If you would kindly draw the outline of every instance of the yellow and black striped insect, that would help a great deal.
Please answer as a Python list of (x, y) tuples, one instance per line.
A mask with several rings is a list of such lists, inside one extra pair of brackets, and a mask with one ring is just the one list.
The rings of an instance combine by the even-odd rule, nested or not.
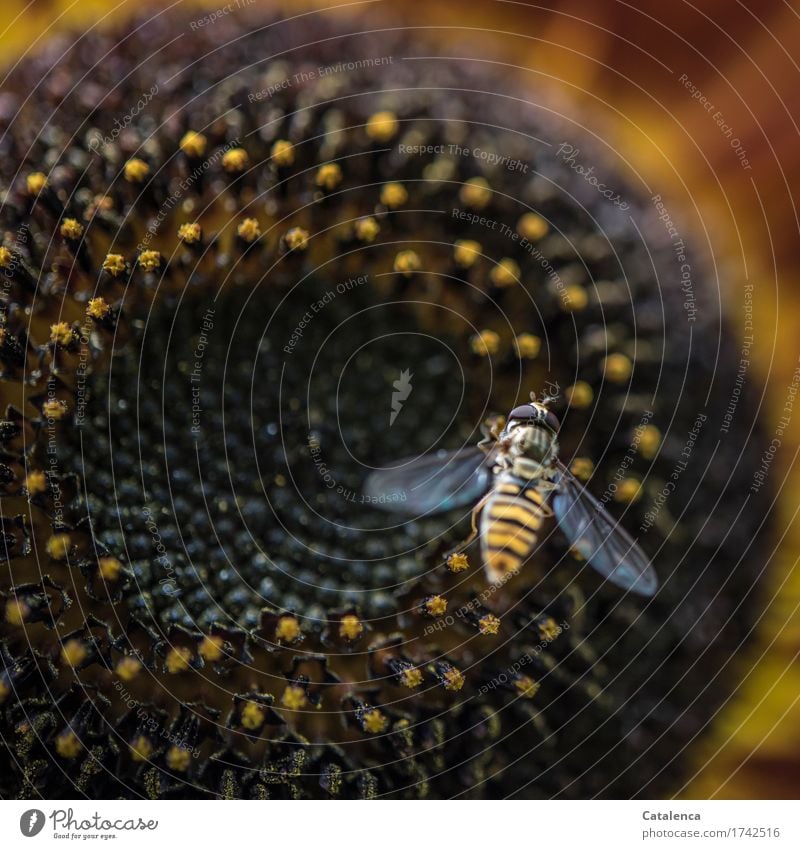
[(387, 510), (420, 515), (439, 513), (478, 501), (473, 510), (473, 532), (462, 548), (479, 535), (484, 566), (489, 580), (497, 584), (519, 570), (536, 546), (544, 521), (552, 515), (575, 550), (597, 571), (617, 586), (650, 597), (659, 585), (653, 565), (635, 541), (580, 484), (558, 458), (558, 418), (548, 409), (549, 397), (537, 402), (532, 392), (531, 401), (510, 411), (503, 431), (491, 430), (480, 444), (465, 449), (410, 459), (393, 468), (374, 472), (366, 482), (367, 500)]

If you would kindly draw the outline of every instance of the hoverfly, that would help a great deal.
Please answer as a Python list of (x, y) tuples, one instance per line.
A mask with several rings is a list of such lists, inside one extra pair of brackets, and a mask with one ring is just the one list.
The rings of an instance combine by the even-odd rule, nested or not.
[(518, 571), (536, 546), (541, 526), (552, 515), (571, 545), (594, 569), (615, 585), (647, 597), (653, 595), (658, 584), (654, 568), (640, 547), (558, 459), (558, 418), (547, 408), (553, 399), (546, 397), (538, 402), (531, 392), (531, 402), (512, 409), (501, 432), (497, 426), (484, 431), (485, 438), (474, 447), (411, 459), (392, 469), (372, 473), (365, 484), (368, 500), (387, 510), (431, 515), (476, 502), (472, 512), (472, 534), (458, 549), (464, 549), (479, 535), (484, 566), (489, 580), (497, 584)]

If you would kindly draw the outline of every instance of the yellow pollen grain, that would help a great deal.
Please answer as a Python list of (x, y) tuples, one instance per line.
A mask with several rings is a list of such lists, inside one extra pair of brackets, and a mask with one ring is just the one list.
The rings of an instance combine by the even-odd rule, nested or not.
[(500, 624), (500, 619), (492, 614), (486, 614), (478, 621), (478, 627), (481, 634), (486, 635), (495, 635), (499, 632)]
[(28, 193), (33, 196), (38, 195), (47, 185), (48, 181), (46, 175), (41, 172), (33, 172), (26, 177), (26, 185)]
[(265, 716), (264, 709), (259, 705), (253, 702), (248, 702), (243, 707), (241, 713), (241, 723), (243, 727), (249, 730), (256, 730), (262, 726), (265, 720)]
[(65, 533), (59, 533), (51, 536), (46, 543), (46, 551), (49, 557), (56, 560), (62, 560), (66, 559), (71, 545), (71, 540), (69, 535)]
[(116, 277), (124, 271), (126, 266), (125, 261), (123, 256), (118, 254), (108, 254), (102, 263), (103, 270)]
[(166, 757), (166, 761), (169, 768), (177, 772), (184, 772), (188, 769), (191, 762), (191, 754), (189, 750), (183, 747), (177, 746), (172, 746), (168, 751)]
[(284, 242), (288, 249), (294, 251), (303, 251), (307, 249), (309, 241), (309, 233), (305, 229), (298, 227), (293, 227), (284, 236)]
[(223, 649), (224, 641), (222, 637), (218, 635), (206, 635), (198, 648), (198, 654), (206, 661), (212, 663), (218, 662), (223, 656)]
[(122, 569), (122, 564), (116, 557), (110, 556), (104, 556), (99, 559), (98, 563), (99, 573), (104, 580), (111, 582), (116, 581), (120, 576)]
[(482, 209), (487, 206), (491, 199), (492, 193), (489, 183), (483, 178), (479, 177), (468, 179), (460, 189), (459, 196), (462, 203), (469, 207), (476, 209)]
[(347, 614), (340, 620), (339, 627), (339, 633), (341, 637), (351, 641), (357, 639), (363, 633), (364, 627), (359, 618), (353, 614)]
[(315, 181), (317, 186), (326, 190), (331, 191), (337, 187), (341, 182), (343, 178), (342, 172), (340, 166), (336, 163), (326, 163), (319, 168), (316, 174)]
[(619, 353), (614, 353), (605, 358), (603, 365), (604, 375), (611, 381), (615, 383), (624, 383), (630, 378), (633, 366), (631, 360), (623, 354)]
[(13, 258), (11, 251), (5, 246), (0, 246), (0, 268), (6, 268), (11, 265)]
[(40, 470), (34, 470), (27, 475), (25, 481), (25, 486), (30, 496), (32, 496), (43, 493), (47, 490), (47, 481), (45, 473)]
[(82, 746), (74, 732), (70, 731), (66, 731), (57, 736), (55, 745), (58, 755), (65, 759), (73, 759), (80, 753)]
[(238, 173), (243, 171), (249, 166), (249, 157), (246, 151), (242, 148), (235, 148), (227, 151), (223, 156), (222, 161), (223, 168), (230, 173)]
[(136, 762), (141, 762), (148, 761), (151, 757), (154, 751), (153, 746), (149, 739), (143, 735), (141, 735), (129, 744), (132, 759)]
[(540, 635), (543, 640), (550, 641), (554, 640), (560, 633), (561, 629), (557, 622), (551, 617), (546, 617), (538, 623), (537, 627)]
[(207, 145), (207, 138), (201, 133), (190, 130), (184, 134), (179, 143), (181, 150), (187, 155), (191, 157), (201, 157), (205, 152)]
[(584, 409), (590, 406), (594, 398), (594, 393), (592, 388), (586, 381), (577, 381), (576, 383), (565, 390), (565, 397), (570, 406), (579, 409)]
[(516, 336), (514, 342), (514, 348), (516, 355), (519, 359), (533, 359), (537, 357), (541, 349), (541, 340), (539, 337), (529, 333), (523, 333)]
[(633, 478), (626, 478), (619, 483), (614, 493), (614, 498), (616, 502), (629, 504), (637, 501), (641, 495), (641, 482)]
[(133, 680), (138, 675), (141, 670), (142, 666), (141, 662), (136, 658), (132, 656), (125, 656), (119, 660), (115, 667), (115, 671), (118, 677), (123, 681), (127, 683)]
[(468, 568), (469, 564), (467, 555), (463, 553), (453, 553), (448, 556), (446, 563), (447, 567), (451, 572), (456, 573), (462, 572)]
[(281, 698), (281, 704), (289, 710), (300, 710), (307, 706), (307, 697), (303, 688), (296, 685), (290, 685), (285, 688)]
[(54, 420), (55, 421), (61, 420), (67, 413), (68, 409), (66, 403), (62, 400), (52, 399), (44, 402), (42, 406), (42, 411), (45, 418)]
[(276, 165), (280, 167), (286, 167), (292, 165), (295, 159), (295, 149), (293, 144), (287, 140), (278, 140), (272, 145), (271, 152), (271, 156)]
[(261, 232), (259, 224), (256, 218), (248, 217), (243, 220), (237, 227), (237, 235), (246, 242), (252, 243), (261, 236)]
[(133, 183), (142, 183), (147, 177), (150, 171), (149, 165), (141, 159), (137, 158), (132, 158), (125, 163), (124, 168), (124, 176), (127, 181)]
[(661, 444), (662, 436), (659, 428), (654, 425), (644, 425), (639, 432), (638, 452), (646, 459), (652, 459), (656, 455)]
[(533, 698), (540, 688), (540, 684), (528, 676), (524, 675), (521, 675), (515, 680), (514, 685), (519, 696), (526, 698)]
[(574, 558), (578, 561), (582, 562), (586, 559), (583, 553), (579, 549), (579, 548), (575, 546), (570, 546), (569, 551)]
[(463, 674), (458, 670), (454, 668), (449, 668), (443, 675), (443, 686), (450, 691), (459, 691), (463, 686), (465, 680)]
[(585, 309), (588, 303), (588, 296), (586, 291), (581, 285), (570, 285), (565, 288), (565, 297), (560, 302), (563, 311), (568, 312), (576, 312)]
[(69, 344), (73, 341), (73, 335), (71, 326), (66, 322), (60, 322), (51, 325), (50, 330), (50, 341), (54, 344), (59, 344), (65, 346)]
[(498, 334), (491, 330), (486, 329), (471, 337), (470, 346), (473, 352), (480, 356), (490, 356), (495, 354), (499, 351), (500, 345), (500, 338)]
[(591, 459), (583, 457), (578, 457), (573, 460), (570, 466), (570, 470), (577, 479), (583, 482), (587, 482), (591, 477), (594, 471), (594, 464)]
[(161, 255), (159, 251), (155, 250), (148, 250), (141, 253), (138, 258), (139, 265), (147, 271), (155, 271), (160, 267), (161, 261)]
[(100, 320), (105, 318), (109, 315), (111, 308), (104, 298), (100, 297), (90, 299), (88, 302), (86, 313), (91, 318)]
[(402, 206), (408, 201), (408, 193), (405, 187), (401, 183), (391, 182), (384, 185), (381, 190), (380, 201), (383, 205), (391, 209), (397, 208)]
[(542, 217), (534, 213), (529, 212), (520, 217), (516, 226), (518, 233), (530, 242), (536, 242), (549, 232), (549, 226), (546, 220)]
[(7, 601), (5, 609), (5, 620), (12, 625), (21, 625), (26, 620), (30, 613), (30, 608), (24, 600), (20, 599), (11, 599)]
[(405, 250), (397, 253), (394, 260), (394, 271), (409, 277), (421, 267), (421, 262), (418, 255), (412, 250)]
[(280, 618), (276, 625), (275, 634), (276, 640), (288, 643), (294, 643), (301, 635), (301, 629), (298, 620), (292, 616), (285, 616)]
[(60, 232), (63, 237), (72, 240), (76, 240), (80, 238), (84, 231), (84, 227), (75, 218), (67, 218), (62, 221), (60, 228)]
[(165, 661), (165, 667), (167, 671), (172, 674), (177, 674), (185, 671), (189, 669), (192, 655), (191, 650), (187, 647), (173, 647), (168, 651)]
[(362, 241), (369, 243), (373, 242), (380, 231), (380, 227), (377, 221), (374, 217), (369, 216), (355, 221), (354, 230), (356, 237)]
[(4, 681), (0, 680), (0, 704), (2, 704), (11, 692), (10, 688)]
[(195, 222), (190, 223), (185, 223), (180, 226), (178, 230), (178, 238), (183, 242), (187, 244), (194, 244), (200, 241), (202, 234), (202, 229), (199, 223)]
[(400, 680), (405, 687), (412, 689), (419, 687), (423, 681), (423, 676), (421, 671), (415, 667), (410, 667), (403, 670), (400, 676)]
[(371, 140), (382, 143), (390, 141), (397, 133), (399, 127), (399, 123), (396, 115), (392, 111), (384, 110), (373, 114), (368, 120), (366, 126), (366, 133)]
[(503, 288), (511, 286), (519, 282), (521, 272), (518, 263), (512, 259), (507, 257), (500, 260), (490, 273), (490, 279), (493, 284), (498, 287)]
[(373, 708), (364, 712), (362, 716), (362, 726), (366, 732), (374, 734), (382, 733), (386, 728), (388, 724), (388, 719), (380, 710)]
[(425, 601), (424, 606), (427, 613), (432, 616), (441, 616), (447, 611), (447, 601), (442, 595), (435, 595)]
[(464, 239), (466, 240), (459, 240), (455, 242), (453, 255), (455, 263), (462, 268), (471, 268), (478, 260), (482, 252), (482, 247), (480, 243), (474, 240)]
[(73, 668), (81, 664), (86, 658), (88, 653), (85, 645), (79, 639), (70, 639), (62, 646), (61, 655), (62, 662), (66, 665)]

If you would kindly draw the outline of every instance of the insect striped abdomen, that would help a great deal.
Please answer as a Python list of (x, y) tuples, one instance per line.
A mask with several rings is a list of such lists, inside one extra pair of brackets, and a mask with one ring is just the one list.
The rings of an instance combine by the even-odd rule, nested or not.
[(523, 481), (508, 476), (501, 480), (483, 508), (481, 519), (481, 534), (483, 558), (489, 579), (495, 582), (502, 581), (506, 576), (517, 572), (535, 547), (541, 526), (549, 513), (545, 505), (545, 496), (533, 485), (525, 486)]

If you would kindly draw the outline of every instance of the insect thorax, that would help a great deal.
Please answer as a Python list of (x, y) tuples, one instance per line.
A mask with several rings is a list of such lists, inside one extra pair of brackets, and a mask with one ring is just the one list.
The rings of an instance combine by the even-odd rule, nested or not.
[(509, 446), (506, 453), (504, 467), (519, 478), (528, 481), (549, 477), (553, 470), (553, 465), (557, 457), (558, 449), (558, 444), (555, 436), (549, 429), (535, 425), (519, 427), (511, 434)]

